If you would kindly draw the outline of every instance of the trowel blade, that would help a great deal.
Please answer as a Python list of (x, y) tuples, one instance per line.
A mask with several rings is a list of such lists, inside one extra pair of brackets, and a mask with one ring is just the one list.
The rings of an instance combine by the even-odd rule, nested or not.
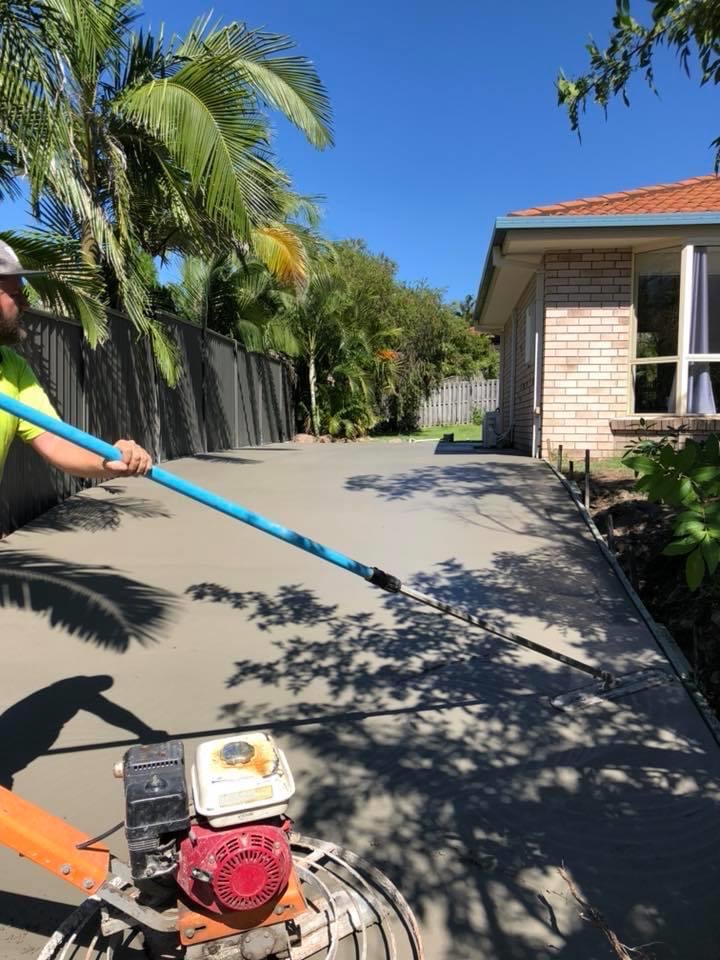
[(593, 683), (559, 695), (551, 699), (552, 706), (565, 712), (577, 712), (625, 697), (640, 691), (672, 682), (677, 678), (667, 670), (657, 667), (639, 670), (617, 677), (612, 686), (606, 689), (601, 684)]

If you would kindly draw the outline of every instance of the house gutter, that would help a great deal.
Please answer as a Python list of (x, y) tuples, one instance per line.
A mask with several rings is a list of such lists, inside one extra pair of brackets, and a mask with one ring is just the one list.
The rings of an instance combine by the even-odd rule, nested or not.
[(685, 226), (720, 225), (720, 211), (692, 213), (589, 215), (532, 215), (499, 217), (495, 221), (493, 231), (484, 264), (477, 295), (473, 321), (478, 324), (484, 308), (495, 272), (499, 268), (494, 264), (493, 248), (501, 249), (508, 231), (523, 230), (549, 230), (637, 228)]

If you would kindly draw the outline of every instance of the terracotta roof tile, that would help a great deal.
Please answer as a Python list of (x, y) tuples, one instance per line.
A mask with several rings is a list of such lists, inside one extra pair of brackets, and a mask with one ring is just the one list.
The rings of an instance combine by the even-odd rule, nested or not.
[(651, 214), (720, 211), (720, 177), (710, 174), (668, 184), (662, 184), (531, 208), (511, 212), (509, 216), (525, 217), (563, 215), (572, 216), (632, 214)]

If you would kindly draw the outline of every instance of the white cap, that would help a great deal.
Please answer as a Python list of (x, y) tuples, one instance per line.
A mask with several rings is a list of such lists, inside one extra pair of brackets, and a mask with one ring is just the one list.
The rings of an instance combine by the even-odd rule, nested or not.
[(47, 274), (47, 270), (37, 269), (25, 269), (20, 262), (14, 250), (5, 242), (0, 239), (0, 278), (7, 276), (26, 276)]

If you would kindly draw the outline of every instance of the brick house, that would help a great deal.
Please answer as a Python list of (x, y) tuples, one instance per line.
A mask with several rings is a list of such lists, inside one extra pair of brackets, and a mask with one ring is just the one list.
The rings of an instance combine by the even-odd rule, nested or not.
[(720, 428), (720, 178), (710, 175), (682, 181), (518, 211), (496, 220), (479, 287), (474, 321), (479, 330), (500, 336), (500, 412), (503, 431), (513, 427), (515, 446), (535, 456), (553, 456), (559, 444), (575, 456), (588, 447), (594, 457), (616, 455), (636, 436), (642, 417), (658, 432), (671, 425), (699, 438)]

